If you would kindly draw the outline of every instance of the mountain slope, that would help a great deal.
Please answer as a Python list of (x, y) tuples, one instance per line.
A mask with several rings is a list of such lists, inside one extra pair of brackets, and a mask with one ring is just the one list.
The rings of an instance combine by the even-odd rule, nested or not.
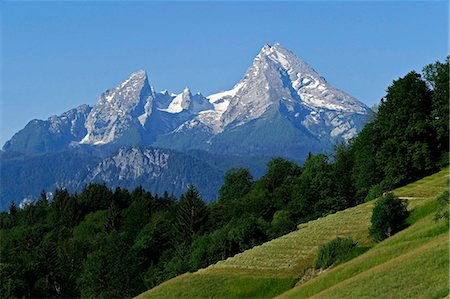
[[(394, 191), (398, 196), (417, 197), (410, 200), (409, 208), (414, 210), (409, 219), (411, 226), (403, 231), (376, 245), (361, 256), (330, 270), (284, 294), (285, 297), (306, 298), (318, 293), (318, 297), (344, 297), (354, 298), (356, 293), (357, 297), (394, 296), (402, 284), (400, 292), (409, 288), (409, 296), (421, 294), (444, 296), (448, 293), (448, 229), (445, 223), (432, 221), (432, 215), (435, 210), (435, 197), (448, 188), (448, 168), (436, 174)], [(263, 298), (272, 297), (290, 289), (310, 266), (317, 247), (336, 236), (351, 236), (354, 240), (359, 241), (358, 246), (370, 243), (368, 230), (373, 202), (369, 202), (299, 226), (298, 230), (191, 274), (185, 274), (168, 281), (142, 294), (136, 298), (175, 298), (179, 296), (193, 298), (217, 297), (222, 298), (238, 298), (242, 297)], [(431, 255), (436, 262), (425, 262)], [(267, 288), (263, 288), (264, 283), (268, 283)], [(400, 260), (403, 264), (398, 268)], [(397, 295), (404, 296), (404, 292)]]
[[(42, 189), (64, 187), (73, 190), (80, 187), (74, 183), (85, 184), (89, 179), (102, 180), (115, 185), (134, 186), (129, 179), (115, 179), (121, 176), (122, 165), (117, 164), (119, 159), (111, 159), (104, 165), (107, 175), (87, 173), (97, 166), (90, 164), (99, 161), (97, 156), (78, 159), (76, 163), (66, 165), (59, 152), (84, 151), (89, 148), (103, 158), (108, 157), (122, 146), (141, 148), (148, 147), (170, 149), (185, 153), (196, 150), (218, 156), (214, 160), (225, 157), (221, 170), (237, 166), (261, 170), (264, 163), (252, 163), (256, 160), (266, 161), (275, 156), (281, 156), (301, 164), (309, 153), (329, 152), (336, 142), (348, 140), (359, 132), (371, 112), (369, 108), (351, 96), (327, 83), (313, 68), (279, 44), (265, 45), (254, 59), (243, 78), (232, 89), (205, 97), (200, 93), (192, 93), (187, 87), (180, 93), (158, 92), (150, 85), (147, 73), (142, 70), (136, 72), (115, 87), (102, 93), (94, 107), (84, 105), (47, 120), (32, 120), (3, 146), (8, 158), (1, 171), (7, 174), (8, 181), (3, 189), (11, 188), (18, 192), (3, 191), (2, 206), (9, 205), (12, 199), (17, 202), (29, 195), (37, 196)], [(165, 182), (161, 176), (159, 181), (145, 181), (145, 186), (152, 192), (164, 191), (161, 186), (167, 187), (167, 191), (177, 193), (187, 181)], [(204, 191), (208, 200), (215, 198), (216, 178), (213, 184), (206, 183)], [(180, 171), (185, 175), (196, 168), (189, 169), (188, 163)], [(199, 162), (209, 164), (201, 155), (196, 157)], [(52, 171), (44, 172), (31, 165), (36, 165)], [(67, 172), (63, 173), (54, 168), (58, 165)], [(25, 160), (31, 163), (29, 167), (23, 164)], [(15, 154), (21, 159), (12, 159)], [(30, 182), (27, 186), (21, 182)], [(13, 187), (15, 181), (20, 183)]]
[(85, 124), (87, 133), (80, 142), (82, 144), (94, 144), (94, 145), (111, 143), (132, 145), (140, 143), (140, 135), (147, 119), (151, 113), (154, 95), (148, 83), (147, 74), (143, 71), (138, 71), (112, 90), (108, 90), (101, 95), (97, 103), (89, 114)]
[[(60, 116), (55, 116), (46, 121), (32, 121), (5, 144), (4, 150), (28, 152), (47, 152), (70, 148), (78, 144), (91, 146), (112, 145), (144, 146), (149, 145), (171, 148), (180, 150), (201, 149), (216, 153), (221, 153), (225, 143), (234, 149), (228, 152), (241, 155), (251, 153), (258, 156), (284, 155), (301, 159), (308, 153), (330, 148), (336, 141), (349, 139), (355, 136), (371, 113), (369, 108), (354, 98), (331, 85), (305, 62), (279, 44), (273, 46), (265, 45), (258, 54), (242, 79), (232, 89), (205, 97), (199, 93), (193, 94), (187, 87), (181, 94), (157, 93), (149, 83), (147, 73), (143, 70), (136, 72), (115, 87), (101, 94), (95, 107), (81, 106)], [(242, 139), (255, 129), (255, 124), (266, 129), (275, 123), (278, 129), (263, 133), (257, 133), (246, 139), (244, 146), (240, 145)], [(289, 132), (286, 137), (274, 141), (285, 128)], [(275, 143), (284, 149), (278, 151), (269, 143)], [(291, 147), (291, 143), (299, 145)]]
[[(207, 96), (214, 109), (200, 111), (197, 116), (185, 122), (172, 132), (158, 137), (155, 145), (180, 149), (203, 149), (213, 152), (227, 152), (243, 155), (248, 154), (249, 150), (258, 155), (281, 155), (287, 157), (304, 157), (309, 152), (316, 152), (330, 149), (337, 140), (349, 140), (359, 132), (371, 112), (368, 107), (344, 92), (331, 86), (314, 69), (281, 45), (276, 44), (272, 46), (265, 45), (255, 59), (243, 78), (230, 90)], [(267, 127), (260, 133), (255, 130), (255, 123), (259, 123), (258, 127)], [(276, 140), (281, 132), (287, 135), (283, 138)], [(278, 128), (267, 131), (274, 124)], [(293, 143), (302, 143), (297, 146), (292, 146)], [(276, 144), (275, 149), (270, 143)]]
[[(333, 116), (328, 116), (327, 125), (337, 126), (337, 123), (328, 123), (336, 117), (336, 112), (366, 114), (370, 111), (365, 105), (349, 95), (331, 86), (313, 69), (305, 62), (279, 44), (273, 46), (265, 45), (253, 61), (252, 65), (247, 71), (243, 79), (230, 91), (213, 95), (209, 97), (214, 103), (221, 101), (228, 102), (227, 108), (220, 119), (222, 127), (241, 125), (264, 114), (269, 110), (280, 110), (284, 108), (286, 114), (292, 115), (298, 123), (303, 125), (319, 138), (320, 133), (311, 128), (309, 123), (315, 123), (317, 113), (325, 115), (333, 110)], [(343, 132), (330, 134), (330, 136), (335, 137), (342, 134), (345, 139), (351, 138), (353, 133), (342, 128)]]
[(4, 152), (0, 157), (1, 166), (0, 171), (0, 210), (7, 210), (12, 202), (19, 204), (23, 199), (37, 198), (42, 190), (50, 191), (56, 188), (65, 188), (72, 192), (79, 191), (86, 185), (93, 182), (105, 183), (112, 188), (118, 186), (131, 189), (141, 185), (153, 193), (163, 194), (166, 190), (178, 196), (187, 190), (189, 185), (195, 185), (204, 199), (209, 202), (214, 199), (217, 192), (222, 183), (224, 171), (194, 156), (170, 150), (164, 150), (147, 147), (122, 147), (118, 149), (111, 148), (107, 151), (87, 148), (74, 149), (57, 152), (30, 155), (13, 152)]
[(76, 144), (86, 135), (87, 131), (85, 125), (86, 120), (93, 107), (86, 105), (82, 105), (74, 109), (68, 111), (59, 116), (52, 116), (46, 121), (36, 119), (31, 121), (21, 130), (14, 135), (2, 148), (6, 151), (14, 151), (38, 153), (61, 150), (67, 148), (72, 144)]

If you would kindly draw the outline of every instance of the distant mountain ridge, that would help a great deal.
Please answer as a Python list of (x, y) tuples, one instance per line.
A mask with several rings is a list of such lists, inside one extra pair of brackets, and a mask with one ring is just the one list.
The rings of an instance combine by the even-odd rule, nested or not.
[[(371, 112), (368, 107), (346, 93), (329, 85), (313, 68), (278, 43), (272, 46), (265, 45), (254, 59), (253, 63), (244, 76), (232, 89), (205, 97), (199, 93), (192, 95), (188, 87), (181, 94), (170, 94), (166, 91), (157, 93), (149, 83), (147, 73), (141, 69), (114, 88), (103, 93), (94, 107), (83, 105), (60, 116), (52, 116), (46, 121), (33, 120), (27, 126), (12, 137), (4, 146), (4, 150), (28, 152), (45, 152), (83, 145), (90, 145), (94, 146), (107, 144), (139, 146), (144, 145), (154, 145), (181, 150), (198, 149), (215, 152), (228, 145), (232, 147), (244, 137), (255, 155), (278, 155), (276, 148), (264, 149), (266, 141), (245, 138), (249, 130), (255, 130), (255, 123), (260, 127), (266, 127), (260, 123), (275, 123), (281, 128), (294, 132), (290, 138), (282, 141), (281, 147), (302, 139), (303, 146), (293, 147), (287, 155), (292, 157), (305, 156), (309, 150), (314, 152), (329, 148), (337, 140), (347, 140), (355, 136), (362, 127), (367, 117)], [(235, 154), (247, 154), (247, 149), (231, 151)]]
[(23, 154), (15, 152), (5, 152), (0, 155), (1, 166), (0, 171), (0, 210), (8, 209), (13, 200), (16, 204), (25, 199), (36, 198), (43, 190), (52, 192), (57, 188), (65, 188), (72, 192), (77, 192), (90, 183), (104, 183), (112, 188), (119, 187), (132, 189), (138, 186), (145, 186), (154, 193), (163, 194), (165, 190), (178, 196), (192, 184), (196, 186), (205, 200), (210, 201), (214, 199), (217, 191), (222, 183), (224, 172), (218, 167), (211, 166), (208, 162), (193, 156), (166, 149), (158, 149), (150, 147), (121, 147), (116, 150), (108, 149), (107, 153), (87, 148), (73, 149), (63, 151), (35, 154)]
[[(336, 142), (349, 140), (359, 132), (372, 112), (366, 105), (344, 92), (332, 86), (305, 62), (279, 44), (264, 45), (241, 80), (229, 90), (205, 96), (200, 93), (193, 94), (187, 87), (179, 94), (157, 92), (150, 84), (146, 71), (140, 69), (115, 87), (104, 92), (93, 107), (83, 105), (57, 116), (52, 116), (46, 120), (33, 120), (6, 142), (0, 159), (2, 171), (7, 176), (2, 180), (1, 201), (6, 203), (19, 200), (24, 196), (33, 195), (45, 188), (66, 187), (75, 191), (91, 181), (102, 181), (111, 186), (125, 186), (131, 188), (141, 184), (147, 189), (153, 192), (169, 191), (178, 194), (190, 184), (202, 184), (201, 194), (210, 201), (214, 198), (225, 170), (230, 167), (248, 167), (260, 174), (269, 157), (280, 156), (301, 163), (309, 153), (328, 152)], [(220, 163), (220, 169), (206, 162), (206, 156), (210, 160), (225, 159)], [(178, 163), (165, 164), (167, 151), (171, 152), (169, 161), (174, 158), (179, 159)], [(59, 167), (68, 173), (60, 172), (54, 163), (59, 163)], [(34, 186), (28, 191), (25, 182)], [(193, 173), (205, 179), (198, 181)], [(64, 155), (70, 157), (65, 162)], [(175, 168), (179, 176), (174, 175)]]
[(21, 130), (12, 137), (11, 140), (7, 141), (3, 147), (3, 151), (11, 151), (30, 152), (34, 153), (56, 151), (67, 148), (72, 144), (76, 144), (86, 135), (87, 131), (85, 126), (86, 120), (93, 107), (86, 105), (82, 105), (64, 113), (59, 116), (54, 115), (50, 117), (45, 121), (36, 119), (31, 121)]

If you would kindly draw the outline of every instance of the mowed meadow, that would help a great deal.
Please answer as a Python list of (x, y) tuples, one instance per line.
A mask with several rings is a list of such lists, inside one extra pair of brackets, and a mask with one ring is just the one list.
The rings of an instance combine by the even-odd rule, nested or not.
[[(409, 227), (380, 243), (374, 244), (368, 233), (374, 200), (300, 225), (297, 230), (193, 273), (185, 274), (170, 280), (142, 294), (136, 298), (241, 298), (245, 297), (262, 298), (274, 297), (278, 295), (282, 298), (305, 298), (309, 297), (328, 298), (340, 298), (407, 297), (440, 298), (448, 295), (448, 228), (446, 222), (433, 220), (437, 205), (436, 197), (448, 189), (449, 168), (393, 191), (396, 195), (408, 199), (411, 213), (407, 221)], [(360, 255), (345, 263), (327, 270), (307, 281), (298, 282), (311, 267), (318, 247), (322, 244), (339, 236), (350, 236), (357, 242), (355, 253)]]

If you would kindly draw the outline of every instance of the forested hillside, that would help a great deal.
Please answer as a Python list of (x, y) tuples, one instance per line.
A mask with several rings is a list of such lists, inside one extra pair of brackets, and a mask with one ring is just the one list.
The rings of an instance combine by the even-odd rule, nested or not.
[[(393, 190), (394, 194), (403, 197), (408, 197), (408, 209), (411, 213), (402, 226), (401, 231), (380, 242), (373, 240), (369, 232), (377, 203), (392, 199), (387, 196), (302, 224), (294, 231), (193, 273), (187, 273), (176, 277), (136, 297), (136, 299), (153, 298), (269, 298), (277, 296), (292, 298), (405, 298), (441, 298), (448, 294), (448, 221), (448, 189), (449, 169), (447, 168), (435, 174)], [(322, 251), (322, 248), (328, 248), (338, 240), (344, 240), (350, 247), (348, 252), (341, 251), (334, 245), (331, 250)], [(318, 265), (319, 261), (327, 263)]]
[(298, 224), (351, 207), (377, 197), (384, 191), (412, 181), (434, 172), (448, 164), (448, 60), (444, 63), (436, 63), (425, 67), (422, 75), (412, 72), (393, 82), (372, 121), (368, 123), (359, 135), (348, 143), (337, 144), (332, 155), (309, 155), (302, 167), (281, 158), (274, 158), (267, 164), (267, 171), (259, 180), (254, 180), (248, 169), (232, 169), (227, 172), (217, 200), (209, 205), (204, 204), (194, 186), (178, 199), (166, 194), (160, 196), (151, 194), (140, 188), (131, 191), (118, 188), (112, 191), (103, 185), (91, 184), (78, 194), (70, 194), (64, 190), (56, 190), (53, 201), (49, 202), (44, 193), (38, 201), (21, 209), (14, 205), (6, 212), (0, 213), (1, 263), (1, 297), (73, 297), (112, 298), (133, 296), (170, 278), (189, 271), (194, 271), (294, 230)]

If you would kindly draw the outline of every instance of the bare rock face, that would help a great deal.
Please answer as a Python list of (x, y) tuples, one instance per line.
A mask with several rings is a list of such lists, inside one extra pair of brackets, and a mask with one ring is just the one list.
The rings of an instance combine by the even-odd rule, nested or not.
[(161, 195), (166, 191), (175, 195), (179, 196), (187, 190), (190, 185), (196, 186), (205, 201), (210, 201), (216, 198), (216, 194), (222, 183), (225, 170), (217, 168), (213, 165), (194, 156), (167, 149), (159, 149), (151, 147), (134, 147), (124, 146), (105, 154), (101, 148), (83, 147), (54, 152), (28, 155), (15, 152), (3, 152), (0, 156), (0, 186), (0, 211), (8, 210), (12, 202), (18, 204), (24, 200), (26, 202), (37, 199), (43, 190), (53, 191), (57, 188), (64, 188), (72, 192), (79, 192), (87, 185), (91, 183), (104, 183), (111, 188), (120, 187), (132, 190), (140, 185), (152, 193)]
[(87, 131), (85, 125), (86, 120), (92, 108), (87, 105), (82, 105), (64, 113), (59, 116), (54, 115), (45, 120), (33, 120), (28, 123), (25, 128), (16, 133), (10, 140), (6, 142), (3, 148), (6, 151), (30, 152), (35, 153), (41, 153), (61, 150), (69, 147), (74, 144), (78, 144), (81, 138), (86, 135)]
[(108, 183), (113, 180), (135, 180), (145, 176), (155, 178), (161, 175), (162, 172), (168, 167), (167, 162), (168, 162), (169, 154), (160, 150), (151, 148), (133, 148), (129, 149), (121, 148), (116, 155), (103, 160), (91, 170), (90, 174), (87, 179), (87, 181), (100, 181)]
[[(256, 155), (284, 154), (277, 151), (274, 144), (266, 147), (265, 142), (275, 140), (277, 136), (268, 136), (262, 132), (258, 133), (255, 128), (268, 128), (273, 123), (280, 129), (289, 131), (291, 137), (277, 140), (282, 148), (298, 142), (302, 138), (304, 145), (287, 149), (291, 156), (304, 155), (308, 148), (320, 150), (328, 148), (337, 141), (351, 139), (361, 130), (371, 110), (365, 105), (346, 93), (332, 86), (310, 66), (291, 52), (280, 45), (276, 44), (272, 46), (266, 44), (254, 59), (243, 78), (231, 89), (205, 97), (200, 93), (192, 94), (188, 87), (179, 94), (171, 94), (167, 91), (156, 93), (150, 85), (145, 71), (138, 71), (114, 88), (103, 93), (94, 107), (82, 106), (58, 116), (53, 116), (46, 121), (34, 120), (5, 144), (4, 149), (9, 150), (36, 152), (43, 152), (62, 149), (76, 144), (93, 146), (100, 145), (130, 145), (134, 146), (153, 145), (181, 150), (200, 149), (211, 151), (221, 151), (226, 143), (236, 149), (233, 153), (242, 154), (250, 151)], [(239, 149), (242, 138), (246, 138), (246, 148)], [(251, 139), (243, 135), (251, 134), (253, 129), (254, 133)]]
[(113, 143), (122, 144), (139, 143), (141, 132), (148, 118), (151, 114), (154, 95), (149, 85), (146, 72), (144, 71), (138, 71), (132, 75), (126, 80), (113, 89), (109, 90), (102, 94), (86, 120), (86, 125), (87, 133), (80, 142), (80, 144), (90, 144), (95, 145)]
[[(131, 188), (141, 185), (153, 192), (184, 192), (189, 184), (194, 184), (209, 199), (213, 199), (222, 181), (224, 169), (236, 167), (235, 160), (246, 160), (238, 167), (249, 167), (249, 156), (260, 161), (275, 156), (281, 156), (301, 163), (308, 153), (328, 152), (336, 141), (348, 141), (359, 132), (372, 112), (368, 107), (348, 94), (332, 86), (309, 65), (279, 44), (264, 46), (257, 55), (241, 80), (230, 89), (206, 97), (199, 93), (193, 93), (186, 87), (179, 95), (165, 91), (157, 93), (149, 83), (146, 71), (137, 71), (115, 87), (102, 93), (94, 107), (83, 105), (57, 116), (52, 116), (46, 120), (33, 120), (6, 142), (0, 155), (3, 186), (9, 186), (0, 190), (0, 196), (5, 202), (0, 202), (0, 208), (5, 207), (19, 195), (23, 197), (58, 187), (78, 190), (90, 182), (106, 182), (110, 187), (121, 186)], [(189, 156), (194, 152), (201, 152), (195, 157)], [(222, 165), (219, 172), (213, 165)]]
[(353, 137), (361, 130), (365, 117), (370, 113), (370, 109), (365, 105), (346, 93), (330, 85), (312, 68), (308, 64), (280, 45), (276, 44), (272, 46), (265, 45), (253, 61), (252, 65), (247, 71), (243, 79), (234, 86), (231, 90), (211, 95), (208, 97), (217, 109), (201, 114), (198, 118), (202, 123), (215, 129), (216, 132), (221, 132), (229, 127), (239, 126), (260, 117), (270, 110), (282, 111), (289, 116), (296, 125), (302, 125), (312, 134), (317, 137), (334, 139), (339, 138), (347, 140)]
[[(244, 76), (232, 89), (214, 94), (207, 97), (213, 108), (201, 111), (193, 115), (169, 134), (160, 135), (155, 144), (158, 146), (174, 148), (179, 150), (194, 149), (203, 149), (211, 152), (241, 155), (281, 156), (292, 159), (302, 159), (310, 152), (322, 152), (330, 150), (336, 141), (347, 141), (355, 136), (362, 128), (371, 112), (367, 106), (348, 94), (332, 86), (311, 67), (305, 62), (279, 44), (265, 45), (254, 59)], [(177, 111), (183, 111), (180, 107)]]
[(181, 94), (175, 95), (170, 103), (167, 108), (158, 109), (161, 111), (166, 112), (173, 114), (178, 113), (185, 111), (192, 114), (196, 114), (202, 111), (207, 111), (205, 110), (213, 109), (214, 106), (200, 93), (192, 95), (189, 88), (185, 88)]

